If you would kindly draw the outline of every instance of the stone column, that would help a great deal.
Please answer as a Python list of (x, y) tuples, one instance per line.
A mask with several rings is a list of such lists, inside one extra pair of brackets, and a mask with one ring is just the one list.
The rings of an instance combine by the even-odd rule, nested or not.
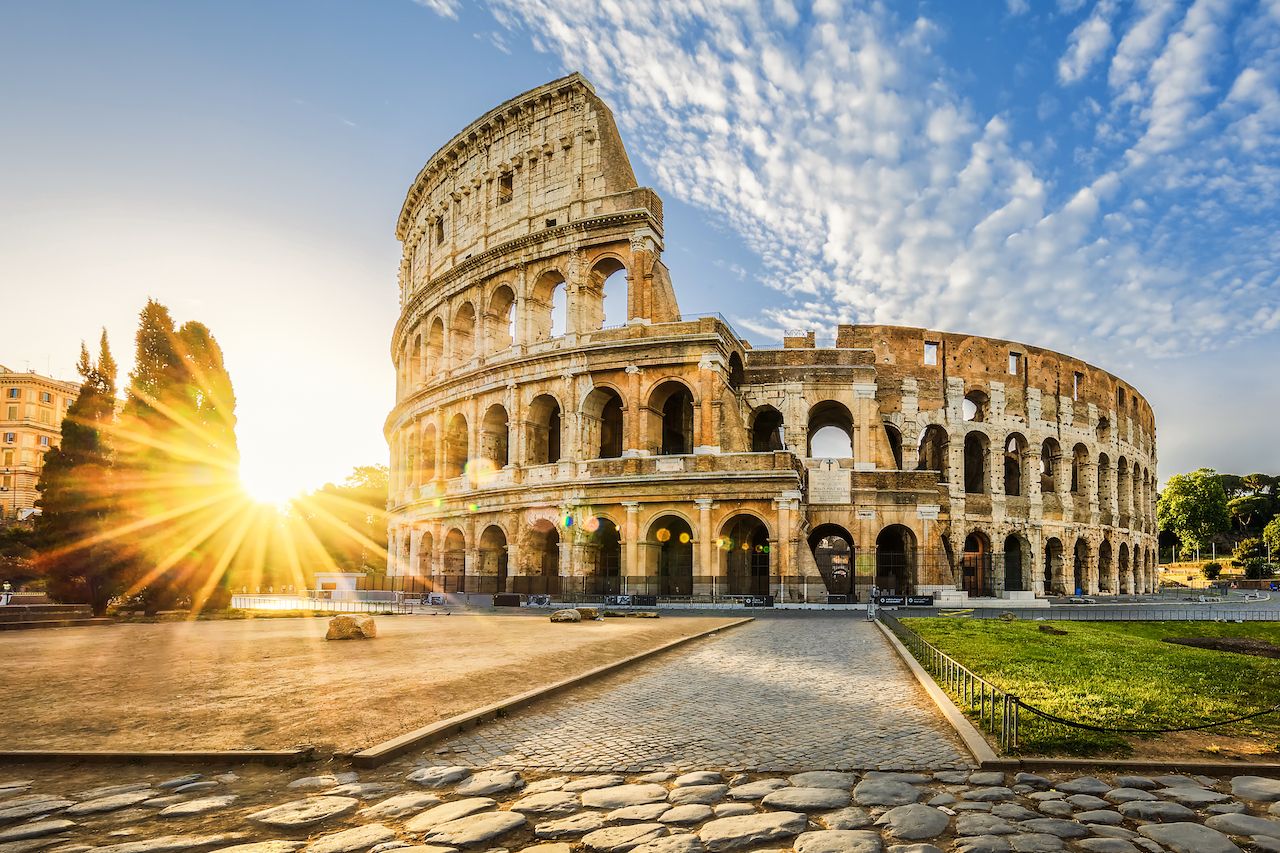
[(642, 387), (642, 373), (640, 368), (633, 365), (625, 368), (628, 386), (628, 399), (624, 400), (624, 456), (647, 455), (647, 446), (644, 442), (646, 430), (643, 424), (646, 410), (641, 399)]
[(639, 564), (639, 502), (631, 502), (625, 501), (621, 503), (627, 512), (622, 533), (623, 543), (623, 563), (621, 575), (626, 576), (636, 577), (643, 574), (643, 568)]
[(695, 540), (697, 544), (698, 564), (695, 568), (694, 574), (703, 576), (720, 575), (719, 567), (714, 560), (714, 552), (715, 546), (711, 526), (711, 511), (713, 504), (713, 498), (695, 498), (694, 502), (698, 511), (698, 520), (695, 532)]

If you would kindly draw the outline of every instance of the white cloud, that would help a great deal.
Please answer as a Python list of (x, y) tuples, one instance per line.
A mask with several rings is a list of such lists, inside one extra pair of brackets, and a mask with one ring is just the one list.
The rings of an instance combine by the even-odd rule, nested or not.
[(443, 17), (456, 20), (461, 5), (460, 0), (412, 0), (417, 4), (426, 8)]
[(1086, 19), (1076, 27), (1069, 37), (1068, 50), (1058, 62), (1058, 77), (1064, 83), (1074, 83), (1082, 79), (1103, 56), (1112, 44), (1111, 19), (1116, 9), (1114, 0), (1100, 0)]

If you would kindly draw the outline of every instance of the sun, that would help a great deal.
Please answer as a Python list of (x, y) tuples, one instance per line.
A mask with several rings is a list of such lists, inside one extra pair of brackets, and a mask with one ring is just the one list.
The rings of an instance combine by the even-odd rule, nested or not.
[(258, 468), (249, 470), (241, 469), (240, 474), (241, 486), (248, 497), (254, 502), (282, 508), (286, 507), (290, 502), (302, 494), (303, 490), (294, 482), (281, 476), (273, 476), (274, 472)]

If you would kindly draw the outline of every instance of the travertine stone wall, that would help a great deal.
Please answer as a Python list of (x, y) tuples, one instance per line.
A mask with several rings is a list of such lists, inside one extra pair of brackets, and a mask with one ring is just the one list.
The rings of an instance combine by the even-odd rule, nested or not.
[[(391, 339), (398, 400), (385, 425), (392, 455), (392, 564), (397, 574), (487, 576), (500, 588), (518, 589), (520, 577), (693, 574), (693, 594), (742, 571), (774, 577), (820, 575), (812, 546), (833, 532), (853, 545), (858, 572), (915, 592), (962, 588), (976, 594), (1139, 591), (1155, 585), (1155, 429), (1153, 412), (1139, 393), (1116, 377), (1071, 357), (1014, 342), (913, 328), (841, 325), (834, 347), (818, 347), (813, 333), (789, 336), (781, 349), (752, 349), (718, 316), (681, 317), (663, 253), (661, 203), (654, 191), (638, 186), (610, 112), (576, 73), (521, 95), (482, 116), (437, 152), (413, 183), (400, 216), (402, 312)], [(828, 461), (815, 458), (810, 437), (825, 426), (847, 433), (849, 448)], [(606, 282), (624, 280), (626, 325), (604, 328)]]

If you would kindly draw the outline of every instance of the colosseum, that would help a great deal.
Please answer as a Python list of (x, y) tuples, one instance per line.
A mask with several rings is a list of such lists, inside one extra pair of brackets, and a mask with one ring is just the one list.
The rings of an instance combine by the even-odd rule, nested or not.
[(433, 155), (411, 185), (399, 217), (401, 311), (392, 342), (398, 400), (384, 427), (391, 449), (390, 572), (446, 591), (541, 593), (580, 601), (611, 594), (652, 595), (673, 603), (767, 596), (776, 604), (865, 602), (872, 589), (953, 604), (980, 597), (1024, 599), (1064, 594), (1121, 594), (1151, 591), (1156, 583), (1155, 429), (1152, 409), (1132, 385), (1079, 359), (1022, 343), (909, 327), (840, 324), (832, 346), (818, 346), (814, 332), (787, 333), (780, 346), (751, 345), (719, 314), (682, 315), (665, 263), (662, 200), (637, 182), (612, 114), (584, 76), (573, 74), (517, 96), (478, 118)]

